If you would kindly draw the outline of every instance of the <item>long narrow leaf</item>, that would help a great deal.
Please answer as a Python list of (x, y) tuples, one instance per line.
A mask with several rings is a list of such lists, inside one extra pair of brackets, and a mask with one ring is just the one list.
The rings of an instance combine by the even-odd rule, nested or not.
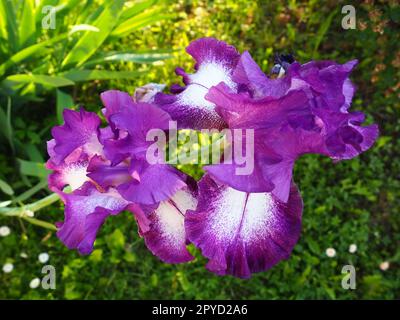
[(63, 77), (75, 82), (89, 81), (94, 80), (101, 80), (122, 79), (136, 79), (140, 73), (132, 71), (118, 71), (96, 70), (72, 70), (63, 74)]
[(59, 89), (57, 89), (56, 92), (56, 100), (57, 116), (58, 122), (61, 124), (63, 121), (62, 113), (64, 109), (72, 107), (74, 104), (72, 97), (68, 94), (64, 92)]
[(143, 63), (150, 63), (154, 62), (168, 59), (172, 57), (172, 54), (168, 53), (153, 52), (143, 53), (116, 52), (118, 53), (109, 54), (102, 57), (87, 61), (84, 66), (88, 66), (93, 65), (105, 62), (120, 61), (128, 62)]
[(18, 160), (20, 167), (20, 173), (27, 176), (33, 176), (43, 178), (48, 176), (49, 172), (50, 171), (45, 168), (44, 163), (39, 163), (18, 159)]
[(34, 16), (34, 0), (24, 0), (23, 3), (22, 15), (18, 24), (19, 28), (19, 46), (20, 48), (33, 43), (33, 36), (36, 30), (36, 26)]
[(100, 32), (86, 32), (79, 40), (64, 59), (61, 65), (63, 68), (70, 65), (80, 66), (94, 54), (95, 52), (102, 44), (114, 28), (118, 20), (124, 1), (122, 0), (114, 0), (111, 5), (107, 6), (92, 25), (100, 29)]
[(52, 87), (61, 87), (74, 85), (74, 82), (67, 78), (66, 78), (59, 76), (38, 75), (32, 74), (18, 74), (7, 77), (6, 80), (19, 83), (33, 83), (45, 85)]
[(0, 78), (7, 70), (7, 69), (14, 65), (16, 65), (28, 58), (39, 52), (40, 52), (44, 53), (45, 52), (44, 48), (55, 43), (64, 39), (67, 37), (67, 34), (62, 34), (60, 35), (55, 37), (51, 39), (28, 47), (22, 50), (21, 50), (12, 56), (6, 61), (2, 64), (0, 66)]
[(11, 100), (9, 97), (8, 100), (7, 110), (6, 114), (2, 108), (0, 108), (0, 130), (1, 132), (7, 140), (10, 145), (10, 146), (13, 151), (13, 153), (15, 149), (13, 137), (13, 129), (11, 123)]
[(6, 194), (10, 196), (14, 194), (14, 191), (9, 184), (5, 181), (1, 179), (0, 180), (0, 190), (1, 190)]
[(131, 18), (122, 23), (112, 32), (112, 36), (122, 37), (134, 31), (154, 23), (170, 17), (170, 16), (161, 12), (160, 8), (155, 8), (157, 9), (147, 11)]
[(337, 10), (333, 10), (322, 24), (319, 29), (316, 36), (314, 44), (313, 56), (315, 59), (317, 52), (317, 51), (327, 31), (328, 31), (331, 24), (334, 16), (336, 15), (338, 11)]

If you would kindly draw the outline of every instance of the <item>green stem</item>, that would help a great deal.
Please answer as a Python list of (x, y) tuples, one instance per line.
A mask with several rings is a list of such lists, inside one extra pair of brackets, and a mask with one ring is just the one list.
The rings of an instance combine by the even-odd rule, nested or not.
[(52, 224), (38, 219), (27, 217), (23, 217), (23, 219), (29, 222), (29, 223), (49, 229), (53, 231), (57, 231), (57, 230), (56, 226)]
[(50, 205), (51, 204), (59, 200), (61, 198), (55, 193), (54, 193), (50, 195), (33, 203), (27, 205), (21, 206), (23, 207), (0, 208), (0, 214), (7, 216), (14, 216), (25, 217), (28, 210), (34, 212), (39, 210)]

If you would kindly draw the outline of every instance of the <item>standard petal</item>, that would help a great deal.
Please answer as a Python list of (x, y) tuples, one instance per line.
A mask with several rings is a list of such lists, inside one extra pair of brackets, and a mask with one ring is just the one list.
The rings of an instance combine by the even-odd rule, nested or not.
[(133, 98), (127, 93), (122, 91), (116, 90), (109, 90), (100, 94), (101, 99), (105, 107), (102, 111), (107, 120), (110, 121), (110, 117), (114, 114), (121, 112), (126, 109), (131, 108), (134, 103)]
[(70, 194), (65, 194), (65, 219), (63, 223), (59, 225), (57, 235), (64, 244), (70, 249), (76, 249), (82, 254), (88, 254), (92, 252), (95, 239), (98, 230), (109, 215), (116, 215), (127, 207), (128, 202), (122, 198), (116, 191), (112, 189), (103, 193), (98, 191), (94, 185), (87, 181), (82, 188), (77, 190)]
[(155, 210), (146, 214), (147, 218), (150, 222), (150, 227), (148, 231), (143, 233), (144, 240), (149, 250), (163, 261), (169, 263), (181, 263), (193, 260), (193, 256), (186, 249), (187, 242), (184, 222), (184, 218), (187, 210), (194, 210), (197, 204), (196, 193), (197, 189), (187, 187), (178, 191), (169, 199), (161, 202)]
[(236, 89), (236, 84), (232, 79), (232, 74), (240, 56), (234, 47), (213, 38), (202, 38), (191, 43), (186, 50), (193, 57), (196, 62), (195, 68), (196, 72), (192, 74), (185, 74), (182, 69), (177, 69), (177, 73), (183, 76), (186, 88), (176, 95), (168, 95), (160, 93), (155, 98), (155, 103), (170, 114), (172, 118), (178, 122), (178, 128), (190, 128), (194, 129), (215, 128), (220, 128), (224, 127), (224, 123), (214, 109), (215, 105), (209, 101), (205, 99), (208, 89), (217, 84), (223, 82), (232, 89)]
[(188, 239), (200, 249), (205, 257), (209, 259), (207, 268), (219, 275), (228, 274), (247, 279), (253, 273), (267, 270), (280, 261), (289, 257), (294, 246), (298, 240), (301, 228), (302, 201), (296, 186), (292, 185), (289, 201), (285, 204), (279, 201), (271, 193), (249, 193), (241, 192), (216, 182), (206, 174), (199, 183), (199, 198), (196, 210), (186, 212), (185, 223)]
[(52, 129), (52, 135), (54, 138), (55, 143), (52, 147), (52, 156), (51, 160), (58, 165), (75, 150), (80, 147), (82, 147), (85, 153), (91, 156), (97, 154), (102, 154), (103, 147), (99, 141), (99, 127), (101, 122), (99, 117), (94, 112), (86, 112), (82, 107), (79, 111), (65, 109), (63, 113), (65, 123), (61, 126), (57, 126)]

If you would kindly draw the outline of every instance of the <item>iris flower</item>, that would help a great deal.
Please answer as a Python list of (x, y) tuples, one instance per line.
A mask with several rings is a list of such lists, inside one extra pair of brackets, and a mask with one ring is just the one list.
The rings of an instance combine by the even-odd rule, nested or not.
[[(202, 38), (191, 43), (186, 50), (195, 60), (194, 73), (190, 74), (178, 67), (175, 72), (182, 77), (184, 86), (172, 85), (170, 94), (161, 93), (163, 87), (153, 84), (138, 89), (133, 97), (121, 91), (111, 90), (101, 94), (107, 127), (101, 127), (101, 120), (94, 112), (64, 110), (64, 124), (52, 129), (53, 140), (48, 142), (49, 161), (46, 166), (53, 171), (49, 178), (49, 188), (60, 195), (65, 204), (65, 221), (58, 224), (58, 237), (70, 248), (85, 254), (90, 253), (98, 230), (108, 216), (127, 210), (132, 212), (139, 225), (139, 232), (149, 249), (163, 261), (170, 263), (186, 262), (193, 259), (185, 246), (192, 242), (209, 261), (206, 267), (217, 274), (248, 278), (253, 273), (267, 270), (280, 261), (288, 258), (300, 235), (303, 203), (298, 189), (292, 177), (294, 163), (302, 154), (313, 153), (325, 155), (336, 161), (351, 159), (372, 146), (378, 135), (378, 125), (362, 126), (365, 116), (360, 112), (349, 112), (355, 88), (348, 76), (357, 64), (355, 60), (342, 64), (331, 61), (312, 61), (302, 65), (290, 55), (278, 55), (271, 73), (279, 77), (264, 74), (248, 52), (240, 53), (232, 46), (212, 38)], [(146, 141), (146, 133), (151, 129), (167, 130), (170, 120), (176, 120), (180, 129), (254, 129), (254, 171), (248, 175), (236, 175), (238, 164), (223, 162), (205, 166), (206, 173), (198, 183), (169, 164), (148, 164), (145, 155), (150, 142)], [(232, 148), (243, 148), (244, 144), (235, 142)], [(64, 193), (65, 186), (70, 186), (72, 193)]]

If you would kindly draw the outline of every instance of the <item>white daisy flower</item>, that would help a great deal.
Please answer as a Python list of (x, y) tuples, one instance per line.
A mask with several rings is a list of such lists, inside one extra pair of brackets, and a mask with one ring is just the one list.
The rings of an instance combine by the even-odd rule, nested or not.
[(40, 283), (40, 279), (39, 278), (35, 278), (31, 280), (30, 285), (29, 283), (30, 288), (35, 289), (39, 287)]
[(385, 271), (389, 269), (390, 265), (391, 264), (387, 261), (383, 261), (385, 262), (382, 262), (379, 266), (382, 271)]
[(0, 236), (4, 237), (8, 236), (11, 232), (10, 228), (7, 226), (1, 226), (0, 229)]
[(48, 253), (40, 253), (38, 257), (39, 261), (44, 264), (44, 263), (48, 262), (49, 258), (50, 258)]
[(349, 247), (349, 252), (351, 253), (355, 253), (357, 250), (357, 245), (355, 244), (351, 244)]
[(333, 248), (327, 248), (326, 251), (326, 255), (331, 258), (335, 257), (336, 255), (336, 250)]
[(4, 264), (2, 269), (4, 273), (11, 273), (13, 271), (14, 267), (15, 266), (11, 263), (7, 263), (5, 264)]

